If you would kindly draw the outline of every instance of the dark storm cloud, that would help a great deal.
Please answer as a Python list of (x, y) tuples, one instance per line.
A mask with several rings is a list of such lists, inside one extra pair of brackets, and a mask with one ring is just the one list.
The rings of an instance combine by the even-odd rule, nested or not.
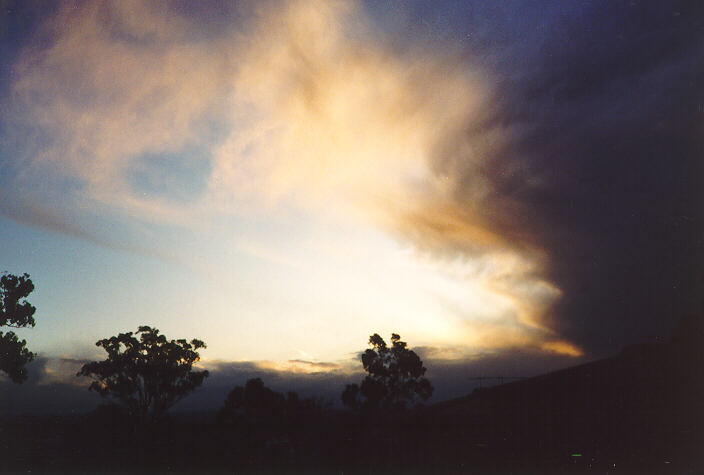
[[(0, 406), (0, 416), (11, 416), (28, 413), (45, 414), (81, 413), (95, 408), (101, 401), (98, 395), (87, 390), (87, 381), (75, 378), (75, 368), (82, 364), (83, 360), (57, 359), (38, 357), (27, 366), (28, 378), (23, 384), (16, 384), (6, 380), (0, 380), (0, 391), (2, 402)], [(60, 374), (51, 374), (58, 369), (66, 369)]]
[[(437, 173), (457, 177), (454, 199), (457, 209), (473, 208), (489, 229), (520, 247), (547, 254), (546, 278), (564, 293), (543, 320), (558, 333), (595, 354), (611, 354), (626, 343), (669, 334), (672, 325), (683, 314), (698, 308), (703, 286), (701, 271), (704, 260), (704, 197), (702, 191), (704, 139), (704, 6), (699, 2), (625, 2), (561, 3), (538, 9), (512, 3), (463, 9), (463, 15), (451, 20), (456, 38), (466, 38), (467, 55), (484, 66), (497, 83), (493, 107), (471, 125), (457, 141), (438, 144), (433, 164)], [(467, 146), (498, 130), (501, 137), (478, 161), (466, 154)], [(478, 181), (489, 182), (488, 192), (477, 200)], [(442, 27), (444, 16), (430, 15), (431, 26)]]

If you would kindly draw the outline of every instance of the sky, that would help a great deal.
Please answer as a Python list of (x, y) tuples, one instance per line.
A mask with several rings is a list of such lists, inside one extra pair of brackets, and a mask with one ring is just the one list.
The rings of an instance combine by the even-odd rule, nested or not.
[(704, 9), (699, 2), (612, 1), (392, 2), (331, 1), (192, 2), (0, 2), (0, 271), (31, 274), (37, 327), (17, 332), (39, 356), (32, 384), (73, 383), (76, 365), (102, 356), (94, 341), (147, 324), (174, 338), (200, 338), (208, 344), (201, 361), (225, 384), (260, 370), (283, 383), (333, 386), (360, 367), (357, 356), (372, 333), (398, 334), (422, 355), (441, 396), (461, 395), (475, 375), (540, 372), (610, 355), (629, 344), (666, 339), (679, 317), (702, 307), (704, 249)]

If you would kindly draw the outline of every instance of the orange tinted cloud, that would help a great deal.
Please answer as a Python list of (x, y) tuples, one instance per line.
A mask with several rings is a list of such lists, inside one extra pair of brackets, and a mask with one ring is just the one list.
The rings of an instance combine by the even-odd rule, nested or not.
[[(83, 208), (106, 209), (142, 223), (167, 223), (198, 230), (223, 220), (275, 215), (288, 207), (316, 220), (340, 220), (382, 231), (417, 250), (419, 266), (414, 273), (438, 275), (430, 284), (419, 277), (413, 284), (446, 287), (450, 300), (476, 299), (487, 304), (492, 318), (477, 323), (472, 316), (457, 312), (463, 331), (458, 333), (468, 345), (494, 347), (546, 342), (545, 349), (565, 353), (568, 343), (553, 343), (555, 337), (541, 322), (541, 314), (560, 293), (542, 278), (543, 256), (500, 232), (481, 199), (491, 191), (479, 172), (486, 151), (501, 144), (500, 129), (467, 144), (464, 132), (490, 103), (490, 82), (449, 47), (434, 51), (412, 46), (401, 55), (393, 47), (393, 40), (374, 27), (359, 4), (348, 1), (295, 1), (250, 4), (246, 22), (216, 32), (194, 35), (193, 19), (141, 2), (85, 3), (74, 9), (64, 8), (42, 30), (52, 40), (46, 48), (38, 41), (23, 52), (12, 87), (17, 138), (42, 135), (42, 145), (27, 151), (28, 169), (70, 177), (82, 184), (76, 193)], [(186, 159), (208, 162), (204, 191), (186, 203), (140, 193), (130, 184), (129, 177), (145, 154), (169, 156), (195, 143), (206, 151)], [(452, 173), (444, 173), (438, 158), (453, 150), (464, 157), (463, 167), (477, 167), (472, 193), (459, 207)], [(238, 241), (241, 251), (298, 266), (293, 258), (246, 240)], [(436, 324), (439, 334), (451, 334), (457, 323)], [(212, 127), (221, 131), (221, 137), (213, 139)]]

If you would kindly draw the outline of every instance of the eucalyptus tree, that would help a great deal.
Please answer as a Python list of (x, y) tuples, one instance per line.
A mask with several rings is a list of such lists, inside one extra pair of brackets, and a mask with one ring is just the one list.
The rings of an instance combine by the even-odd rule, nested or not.
[(194, 339), (189, 342), (184, 339), (169, 340), (157, 329), (146, 326), (140, 326), (136, 333), (129, 332), (98, 341), (95, 346), (102, 347), (107, 353), (107, 358), (103, 361), (96, 361), (85, 364), (77, 375), (89, 377), (93, 379), (89, 389), (122, 405), (136, 423), (155, 422), (162, 418), (169, 408), (200, 386), (208, 375), (208, 370), (197, 371), (192, 366), (200, 360), (198, 350), (207, 347), (203, 341)]
[[(36, 326), (33, 315), (37, 309), (27, 301), (27, 297), (34, 289), (34, 285), (28, 274), (18, 276), (5, 273), (0, 278), (0, 328), (5, 327), (16, 329)], [(22, 340), (11, 330), (6, 332), (0, 331), (0, 372), (5, 373), (14, 383), (20, 383), (27, 379), (26, 366), (36, 355), (27, 349), (25, 340)]]
[(406, 342), (400, 340), (400, 336), (395, 333), (391, 335), (391, 347), (387, 346), (382, 337), (375, 333), (369, 340), (369, 344), (373, 347), (366, 350), (361, 356), (363, 367), (367, 374), (360, 385), (355, 384), (347, 385), (342, 395), (343, 404), (353, 409), (372, 410), (382, 409), (389, 410), (395, 410), (402, 409), (417, 405), (432, 396), (433, 388), (429, 380), (424, 377), (426, 370), (419, 356), (413, 351), (408, 348)]

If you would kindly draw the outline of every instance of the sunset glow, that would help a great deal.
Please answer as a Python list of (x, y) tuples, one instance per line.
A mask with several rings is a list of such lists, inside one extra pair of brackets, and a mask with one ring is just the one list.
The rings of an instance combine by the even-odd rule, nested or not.
[[(414, 45), (397, 52), (391, 36), (378, 29), (360, 4), (345, 1), (265, 3), (244, 7), (236, 22), (210, 30), (177, 13), (128, 2), (60, 9), (41, 29), (53, 39), (48, 47), (27, 46), (19, 56), (12, 86), (14, 149), (22, 158), (22, 172), (13, 183), (23, 207), (20, 222), (51, 215), (53, 221), (36, 223), (120, 251), (108, 257), (98, 248), (107, 274), (117, 272), (121, 262), (137, 253), (145, 270), (130, 274), (131, 283), (93, 284), (122, 304), (92, 304), (94, 309), (71, 314), (73, 321), (92, 322), (95, 337), (151, 322), (169, 333), (196, 334), (209, 343), (208, 358), (285, 361), (298, 358), (298, 348), (322, 362), (350, 358), (371, 331), (400, 331), (417, 345), (467, 347), (467, 351), (522, 345), (579, 355), (579, 351), (540, 323), (542, 311), (559, 295), (559, 288), (541, 278), (541, 258), (528, 247), (522, 249), (500, 236), (470, 202), (460, 210), (449, 202), (458, 185), (451, 174), (439, 169), (441, 149), (454, 142), (466, 150), (466, 166), (481, 167), (487, 149), (501, 144), (500, 131), (471, 143), (459, 138), (490, 101), (490, 76), (461, 60), (452, 44)], [(34, 332), (47, 345), (73, 337), (55, 326)], [(46, 323), (69, 317), (64, 306), (44, 305)], [(491, 191), (478, 174), (474, 194), (480, 197)], [(26, 186), (37, 179), (44, 184), (38, 189)]]

